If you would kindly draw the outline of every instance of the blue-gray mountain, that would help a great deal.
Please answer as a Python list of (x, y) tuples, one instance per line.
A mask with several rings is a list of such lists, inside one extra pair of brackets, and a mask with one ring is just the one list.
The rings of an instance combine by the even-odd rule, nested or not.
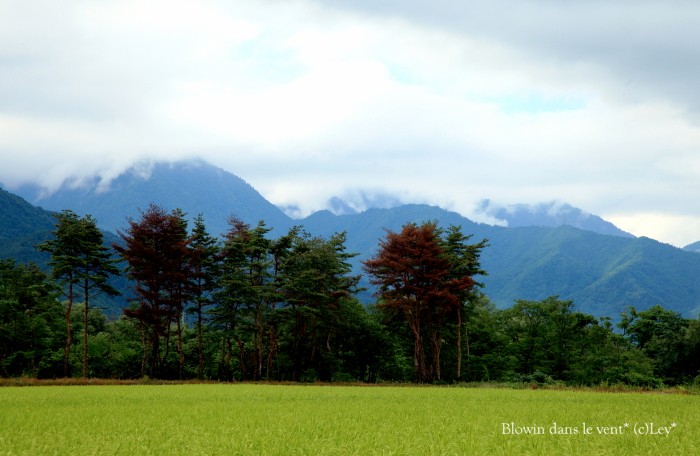
[[(485, 292), (499, 307), (509, 306), (516, 299), (540, 300), (552, 295), (574, 300), (578, 310), (616, 319), (625, 308), (632, 306), (642, 309), (658, 304), (688, 316), (696, 316), (700, 310), (700, 255), (649, 239), (629, 237), (623, 234), (607, 235), (566, 225), (551, 227), (542, 226), (502, 227), (475, 223), (456, 213), (425, 205), (405, 205), (387, 209), (370, 209), (360, 213), (337, 215), (323, 210), (301, 220), (293, 220), (266, 200), (242, 179), (202, 162), (153, 165), (149, 176), (133, 171), (117, 178), (107, 191), (98, 192), (96, 188), (77, 190), (63, 189), (49, 198), (34, 201), (54, 210), (72, 209), (81, 214), (91, 213), (103, 227), (125, 229), (127, 217), (138, 217), (138, 210), (152, 202), (169, 209), (179, 207), (193, 216), (203, 212), (210, 232), (217, 235), (226, 231), (226, 218), (234, 214), (252, 225), (263, 219), (278, 235), (296, 223), (314, 235), (327, 235), (346, 230), (348, 251), (360, 253), (353, 261), (356, 273), (361, 273), (360, 262), (374, 254), (387, 229), (398, 231), (407, 222), (437, 221), (441, 226), (461, 225), (464, 234), (472, 234), (474, 242), (487, 238), (490, 245), (483, 251), (482, 264), (490, 275), (480, 279), (485, 285)], [(36, 226), (40, 233), (23, 232), (37, 239), (47, 234), (46, 218), (27, 208), (18, 209), (0, 204), (13, 218), (26, 218), (23, 226)], [(18, 238), (17, 230), (10, 231), (0, 223), (0, 238)], [(18, 243), (29, 250), (36, 242), (32, 240)], [(18, 198), (4, 191), (0, 198)], [(372, 298), (369, 292), (361, 297), (368, 302)], [(0, 251), (0, 257), (11, 256), (5, 251)]]
[(102, 229), (114, 232), (128, 228), (128, 218), (138, 219), (140, 212), (146, 209), (151, 202), (169, 209), (179, 208), (192, 218), (203, 213), (209, 230), (213, 235), (220, 235), (227, 231), (229, 217), (235, 215), (247, 223), (254, 224), (263, 219), (269, 226), (287, 228), (293, 222), (283, 211), (265, 199), (250, 185), (240, 178), (221, 169), (199, 160), (173, 163), (142, 163), (116, 178), (104, 190), (97, 180), (88, 185), (76, 188), (66, 185), (47, 197), (38, 186), (25, 186), (15, 191), (31, 203), (53, 211), (71, 209), (80, 215), (92, 214)]
[(692, 252), (700, 253), (700, 241), (696, 242), (695, 242), (684, 247), (683, 250), (687, 251)]
[(524, 204), (500, 205), (487, 199), (480, 203), (478, 211), (501, 222), (504, 226), (513, 227), (533, 226), (556, 227), (566, 225), (602, 234), (626, 237), (634, 237), (633, 235), (622, 230), (611, 223), (599, 217), (567, 204), (554, 201), (536, 204)]
[(328, 212), (317, 213), (302, 221), (309, 231), (325, 235), (347, 229), (349, 250), (359, 252), (355, 265), (376, 253), (378, 240), (384, 236), (384, 228), (398, 231), (406, 222), (438, 221), (441, 226), (460, 225), (464, 234), (473, 234), (472, 241), (488, 239), (490, 245), (482, 253), (482, 265), (489, 275), (480, 279), (485, 285), (484, 292), (500, 307), (510, 306), (515, 299), (540, 300), (553, 295), (573, 300), (579, 310), (599, 316), (609, 316), (615, 319), (629, 306), (643, 309), (659, 304), (688, 316), (696, 316), (700, 310), (700, 256), (650, 239), (603, 235), (569, 226), (508, 228), (475, 223), (455, 213), (429, 206), (407, 205), (391, 209), (372, 209), (357, 215), (336, 216)]
[[(0, 259), (13, 259), (19, 263), (34, 262), (48, 272), (48, 262), (50, 258), (48, 253), (37, 251), (36, 245), (52, 238), (57, 220), (52, 212), (33, 206), (19, 196), (0, 189)], [(125, 296), (113, 297), (102, 295), (93, 298), (93, 307), (100, 307), (109, 317), (118, 317), (121, 313), (121, 309), (127, 305)], [(127, 290), (128, 283), (125, 277), (112, 277), (109, 281), (110, 285), (120, 290)], [(115, 242), (119, 242), (119, 238), (111, 232), (104, 232), (104, 243), (108, 246)]]

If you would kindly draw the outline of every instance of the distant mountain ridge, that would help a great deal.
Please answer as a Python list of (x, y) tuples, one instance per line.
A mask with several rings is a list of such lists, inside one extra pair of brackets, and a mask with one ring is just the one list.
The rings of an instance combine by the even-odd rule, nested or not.
[(692, 243), (682, 248), (686, 251), (700, 253), (700, 241), (698, 241), (693, 243)]
[(479, 212), (503, 222), (504, 226), (513, 227), (535, 226), (550, 227), (556, 227), (566, 225), (602, 234), (625, 237), (634, 237), (633, 235), (622, 230), (606, 220), (565, 203), (554, 201), (535, 204), (523, 204), (499, 205), (487, 199), (481, 202), (478, 209)]
[[(602, 234), (564, 224), (557, 226), (496, 226), (473, 222), (459, 214), (431, 206), (413, 204), (381, 209), (375, 208), (338, 215), (328, 211), (321, 211), (299, 220), (293, 220), (264, 198), (243, 180), (225, 171), (201, 161), (170, 164), (155, 164), (146, 173), (136, 169), (114, 180), (108, 190), (65, 188), (50, 197), (39, 199), (38, 188), (32, 193), (40, 205), (54, 210), (71, 209), (81, 214), (88, 213), (96, 218), (101, 227), (125, 230), (127, 217), (138, 217), (138, 211), (153, 202), (167, 209), (181, 208), (192, 217), (204, 212), (207, 227), (212, 234), (219, 235), (227, 230), (226, 217), (234, 215), (253, 225), (262, 220), (274, 230), (271, 236), (276, 237), (293, 225), (301, 225), (312, 234), (327, 236), (336, 232), (347, 231), (347, 251), (360, 253), (353, 261), (355, 273), (362, 273), (361, 262), (374, 254), (387, 229), (398, 231), (405, 223), (434, 221), (443, 226), (460, 225), (464, 234), (471, 234), (474, 242), (487, 238), (489, 243), (482, 256), (482, 265), (489, 275), (482, 278), (487, 296), (500, 307), (510, 306), (516, 298), (538, 300), (557, 294), (561, 299), (573, 299), (578, 309), (595, 315), (616, 318), (628, 305), (642, 309), (658, 304), (688, 316), (697, 316), (700, 308), (700, 255), (649, 239), (627, 236), (616, 231), (614, 235)], [(0, 241), (11, 239), (16, 247), (18, 236), (34, 227), (40, 231), (32, 231), (36, 239), (47, 236), (51, 228), (47, 223), (49, 217), (40, 209), (0, 202), (3, 216), (17, 221), (0, 225)], [(22, 199), (5, 191), (0, 194), (5, 200), (17, 202)], [(37, 242), (22, 241), (26, 252)], [(367, 292), (361, 298), (367, 302), (371, 300), (371, 293)], [(578, 221), (582, 215), (567, 208)]]
[(487, 238), (489, 245), (482, 253), (482, 265), (489, 275), (480, 279), (485, 285), (484, 293), (499, 307), (508, 307), (517, 299), (540, 300), (556, 294), (562, 299), (572, 299), (579, 310), (599, 316), (609, 316), (614, 319), (629, 306), (643, 309), (659, 304), (688, 316), (697, 316), (700, 310), (700, 256), (650, 239), (605, 235), (565, 225), (556, 227), (523, 227), (509, 228), (476, 223), (457, 214), (433, 206), (406, 205), (390, 209), (371, 209), (359, 214), (336, 216), (328, 211), (313, 214), (302, 222), (310, 232), (325, 235), (344, 230), (348, 232), (347, 246), (349, 251), (361, 252), (354, 260), (358, 272), (361, 261), (373, 255), (386, 229), (398, 231), (404, 223), (434, 221), (445, 227), (451, 225), (461, 226), (464, 234), (471, 234), (473, 243)]

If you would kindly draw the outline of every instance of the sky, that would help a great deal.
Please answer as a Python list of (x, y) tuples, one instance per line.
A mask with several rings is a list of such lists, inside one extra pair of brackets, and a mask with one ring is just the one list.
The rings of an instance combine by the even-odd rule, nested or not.
[(368, 201), (385, 200), (433, 204), (483, 222), (497, 222), (474, 210), (484, 198), (503, 204), (562, 201), (602, 217), (629, 232), (679, 246), (700, 240), (700, 12), (700, 2), (675, 0), (574, 1), (570, 0), (431, 0), (224, 0), (98, 0), (82, 1), (0, 0), (0, 182), (9, 190), (29, 181), (41, 184), (49, 193), (63, 184), (78, 185), (97, 175), (105, 184), (138, 161), (201, 158), (242, 177), (274, 204), (296, 208), (299, 217), (324, 208), (335, 195), (361, 210)]

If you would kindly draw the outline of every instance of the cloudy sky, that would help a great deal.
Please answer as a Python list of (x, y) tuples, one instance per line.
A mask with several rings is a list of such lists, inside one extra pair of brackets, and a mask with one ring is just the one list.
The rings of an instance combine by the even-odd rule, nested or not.
[(298, 205), (303, 214), (323, 208), (330, 197), (340, 196), (358, 204), (368, 195), (389, 194), (405, 202), (431, 203), (476, 218), (475, 203), (486, 198), (505, 204), (561, 200), (603, 217), (630, 232), (681, 246), (700, 239), (700, 2), (675, 0), (559, 1), (492, 0), (479, 2), (464, 0), (226, 0), (112, 0), (68, 1), (0, 0), (0, 180), (8, 190), (24, 182), (39, 182), (49, 189), (99, 174), (106, 182), (138, 160), (200, 157), (245, 179), (276, 205)]

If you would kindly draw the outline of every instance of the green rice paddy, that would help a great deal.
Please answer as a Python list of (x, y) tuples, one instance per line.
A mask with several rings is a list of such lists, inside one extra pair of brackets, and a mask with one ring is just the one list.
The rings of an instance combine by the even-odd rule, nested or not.
[(700, 396), (653, 393), (604, 393), (600, 392), (441, 387), (382, 387), (227, 384), (194, 384), (186, 385), (127, 385), (8, 387), (0, 388), (0, 455), (282, 455), (555, 455), (559, 454), (680, 455), (700, 454)]

